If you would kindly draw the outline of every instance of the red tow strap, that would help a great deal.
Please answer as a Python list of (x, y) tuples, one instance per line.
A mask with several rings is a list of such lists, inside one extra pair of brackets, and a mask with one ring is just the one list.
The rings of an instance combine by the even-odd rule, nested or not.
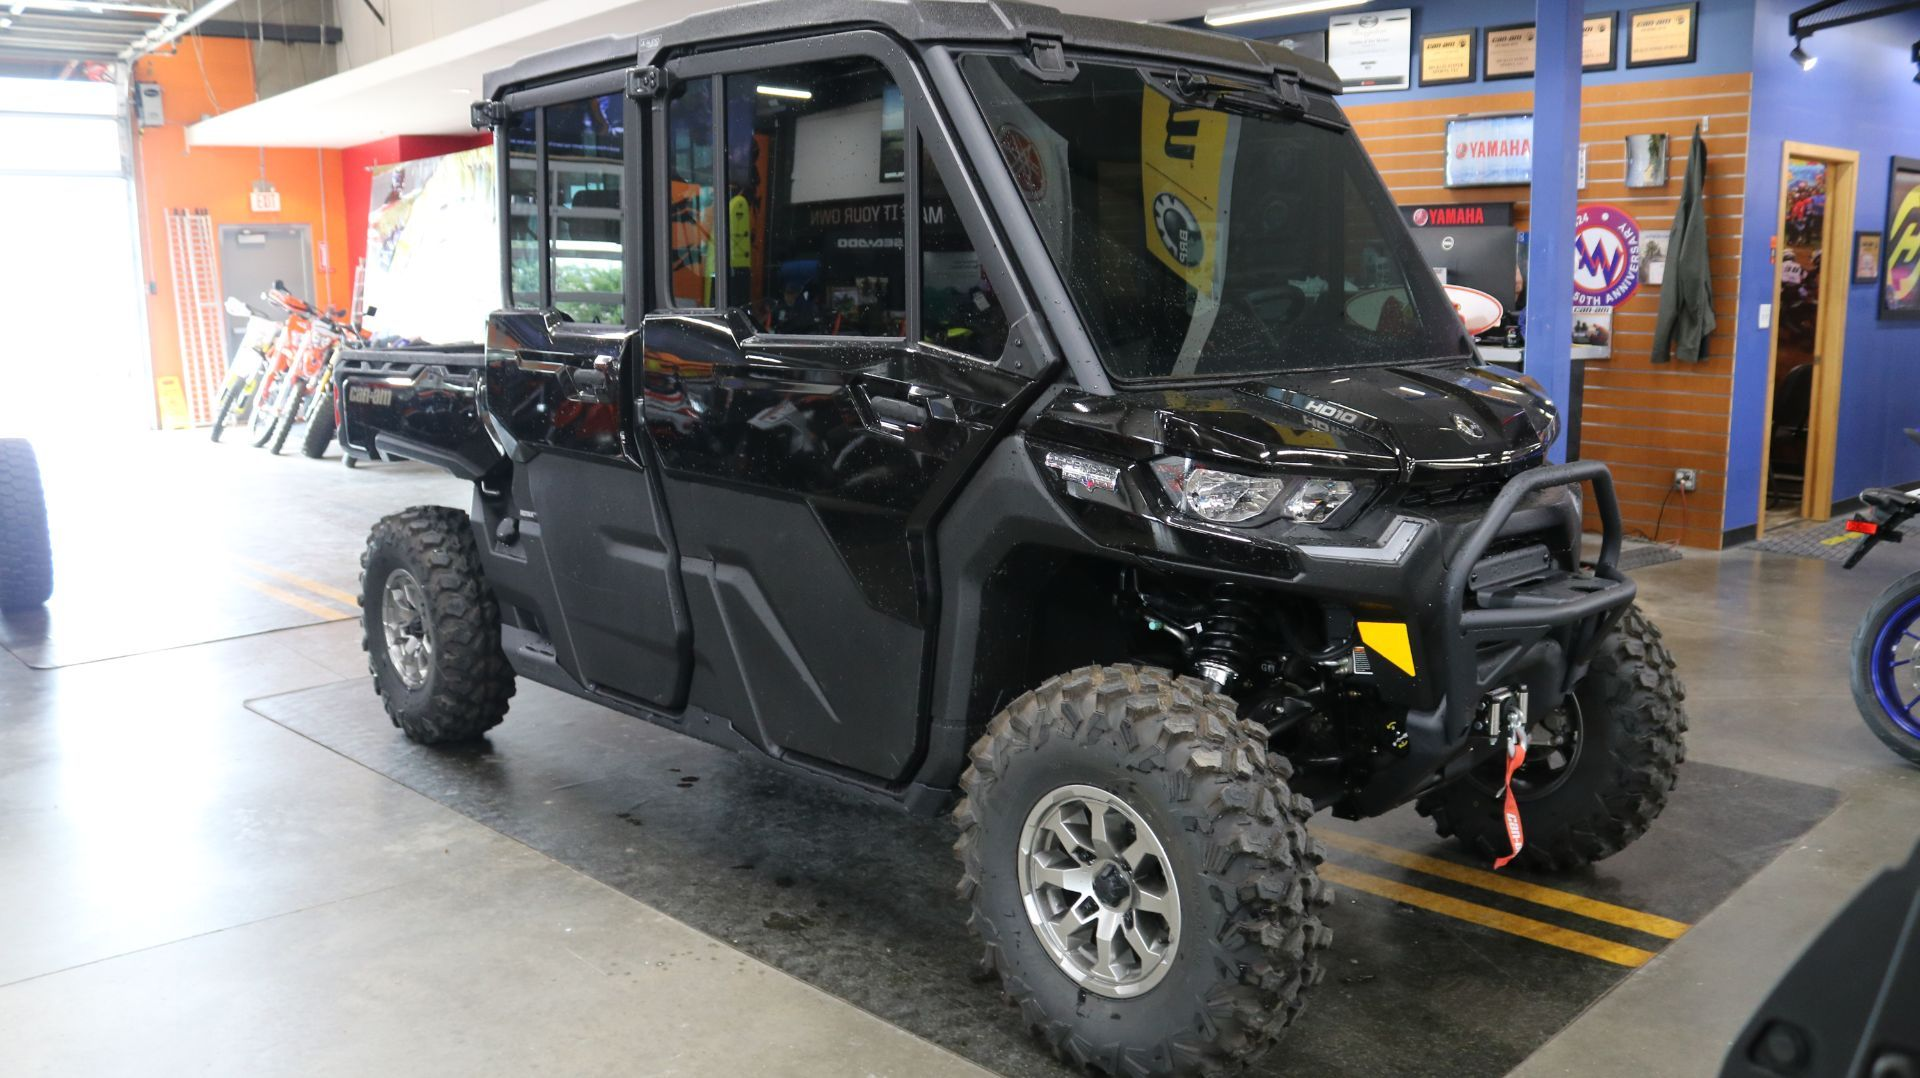
[(1511, 849), (1507, 855), (1497, 858), (1494, 863), (1494, 869), (1502, 868), (1521, 852), (1524, 846), (1524, 833), (1517, 801), (1512, 789), (1512, 777), (1526, 759), (1527, 751), (1526, 731), (1524, 725), (1510, 727), (1507, 742), (1507, 759), (1502, 790), (1503, 818)]

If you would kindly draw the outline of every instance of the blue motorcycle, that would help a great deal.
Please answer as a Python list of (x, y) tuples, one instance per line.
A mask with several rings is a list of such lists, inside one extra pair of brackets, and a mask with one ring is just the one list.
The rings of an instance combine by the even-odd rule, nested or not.
[[(1861, 624), (1852, 642), (1852, 692), (1865, 722), (1884, 743), (1907, 760), (1920, 765), (1920, 571), (1899, 578), (1880, 595)], [(1860, 495), (1867, 509), (1846, 523), (1847, 530), (1865, 537), (1843, 564), (1850, 570), (1879, 542), (1900, 542), (1902, 526), (1920, 513), (1920, 494), (1885, 488), (1870, 488)], [(1908, 431), (1920, 442), (1920, 433)]]

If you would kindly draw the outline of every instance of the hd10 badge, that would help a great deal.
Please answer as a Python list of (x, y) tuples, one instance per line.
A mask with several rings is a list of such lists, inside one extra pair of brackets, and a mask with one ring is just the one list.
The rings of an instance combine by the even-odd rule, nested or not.
[(1609, 204), (1589, 204), (1577, 208), (1574, 249), (1573, 305), (1584, 307), (1617, 307), (1635, 293), (1640, 283), (1641, 235), (1637, 221), (1625, 211)]

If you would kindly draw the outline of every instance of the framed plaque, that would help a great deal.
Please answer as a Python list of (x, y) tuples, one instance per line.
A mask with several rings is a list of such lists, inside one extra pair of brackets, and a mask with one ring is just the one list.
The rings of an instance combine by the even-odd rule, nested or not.
[(1488, 27), (1485, 31), (1485, 78), (1489, 80), (1531, 77), (1535, 72), (1536, 29), (1534, 24), (1516, 24), (1506, 26)]
[(1855, 234), (1855, 251), (1852, 284), (1864, 284), (1876, 282), (1880, 279), (1881, 249), (1881, 236), (1878, 232), (1860, 231)]
[(1349, 93), (1403, 90), (1411, 87), (1412, 27), (1412, 8), (1331, 16), (1328, 25), (1328, 61), (1342, 81), (1343, 89)]
[(1616, 69), (1618, 65), (1617, 33), (1619, 17), (1617, 11), (1598, 15), (1590, 15), (1583, 20), (1582, 52), (1582, 72), (1608, 71)]
[(1476, 76), (1475, 53), (1475, 34), (1471, 29), (1454, 32), (1424, 35), (1420, 38), (1419, 59), (1420, 85), (1432, 86), (1471, 82)]
[(1628, 41), (1627, 68), (1689, 63), (1697, 59), (1698, 23), (1698, 3), (1689, 2), (1642, 9), (1628, 13)]

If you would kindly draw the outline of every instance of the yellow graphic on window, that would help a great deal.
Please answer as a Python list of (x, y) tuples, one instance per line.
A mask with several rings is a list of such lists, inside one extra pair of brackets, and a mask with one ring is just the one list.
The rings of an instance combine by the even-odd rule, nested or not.
[(1223, 182), (1227, 177), (1230, 116), (1215, 110), (1181, 107), (1150, 86), (1142, 89), (1141, 126), (1143, 211), (1146, 217), (1146, 243), (1154, 255), (1201, 295), (1211, 297), (1216, 287), (1215, 263), (1220, 235), (1219, 220), (1224, 211)]

